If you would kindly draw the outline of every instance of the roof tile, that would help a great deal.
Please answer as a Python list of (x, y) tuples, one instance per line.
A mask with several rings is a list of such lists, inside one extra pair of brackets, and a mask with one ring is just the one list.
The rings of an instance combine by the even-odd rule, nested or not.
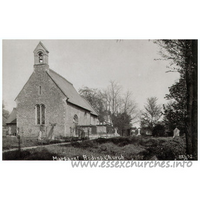
[(73, 86), (73, 84), (68, 81), (60, 75), (53, 71), (54, 70), (49, 69), (49, 71), (47, 72), (49, 75), (60, 89), (68, 99), (68, 103), (69, 102), (92, 112), (90, 113), (97, 116), (98, 115), (94, 109), (85, 99), (80, 96)]
[(13, 108), (12, 112), (11, 113), (6, 122), (6, 124), (16, 123), (16, 108)]

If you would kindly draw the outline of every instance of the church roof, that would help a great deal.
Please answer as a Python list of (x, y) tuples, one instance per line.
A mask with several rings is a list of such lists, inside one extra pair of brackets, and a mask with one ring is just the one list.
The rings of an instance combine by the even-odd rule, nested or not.
[(5, 126), (6, 124), (7, 119), (3, 116), (2, 119), (2, 125)]
[(98, 116), (97, 112), (95, 110), (87, 100), (88, 99), (86, 99), (82, 97), (81, 97), (86, 103), (91, 110), (91, 114)]
[(34, 51), (34, 52), (38, 50), (39, 49), (44, 49), (48, 54), (49, 52), (41, 41), (40, 41)]
[(62, 92), (67, 98), (69, 100), (67, 100), (68, 102), (80, 107), (81, 107), (91, 112), (91, 114), (95, 115), (97, 116), (98, 114), (97, 113), (87, 100), (86, 100), (80, 96), (73, 86), (73, 84), (68, 81), (63, 77), (54, 71), (50, 69), (49, 70), (47, 73), (59, 88)]
[(6, 122), (6, 124), (13, 124), (14, 123), (15, 125), (16, 121), (16, 108), (13, 108), (12, 112), (11, 113)]

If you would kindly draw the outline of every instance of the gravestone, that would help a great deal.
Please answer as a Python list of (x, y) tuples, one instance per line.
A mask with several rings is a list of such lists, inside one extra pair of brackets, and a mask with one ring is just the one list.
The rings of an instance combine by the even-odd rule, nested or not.
[(51, 128), (48, 134), (48, 139), (50, 140), (54, 140), (54, 136), (55, 138), (54, 133), (54, 128), (56, 125), (56, 123), (53, 124), (51, 123), (50, 122)]
[(114, 127), (115, 132), (114, 133), (115, 136), (120, 136), (117, 131), (119, 129), (115, 128)]
[(175, 137), (179, 137), (180, 135), (180, 130), (177, 128), (175, 128), (173, 132), (174, 134), (173, 135), (173, 139)]
[(11, 135), (12, 134), (11, 130), (11, 127), (9, 127), (8, 130), (8, 134)]
[(42, 136), (42, 131), (41, 130), (39, 131), (38, 140), (41, 140)]
[(140, 132), (140, 130), (142, 129), (138, 128), (138, 132), (137, 136), (141, 135)]

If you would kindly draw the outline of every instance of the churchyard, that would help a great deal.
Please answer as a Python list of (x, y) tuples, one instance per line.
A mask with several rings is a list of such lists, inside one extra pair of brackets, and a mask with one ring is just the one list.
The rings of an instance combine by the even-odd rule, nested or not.
[[(100, 160), (104, 159), (115, 160), (116, 158), (120, 158), (124, 160), (182, 160), (186, 158), (185, 153), (186, 152), (185, 139), (182, 137), (160, 137), (138, 136), (133, 136), (129, 137), (123, 137), (103, 138), (99, 138), (91, 140), (75, 141), (68, 142), (67, 144), (47, 145), (51, 143), (43, 142), (44, 146), (39, 146), (36, 148), (24, 150), (19, 151), (19, 150), (7, 152), (3, 153), (3, 160), (95, 160), (93, 159)], [(29, 143), (26, 143), (26, 146), (37, 145), (42, 145), (42, 143), (36, 143), (36, 141), (30, 141), (29, 139)], [(17, 141), (12, 140), (14, 142), (9, 144), (14, 146), (13, 147), (17, 148)], [(6, 143), (4, 143), (4, 150), (5, 148)]]

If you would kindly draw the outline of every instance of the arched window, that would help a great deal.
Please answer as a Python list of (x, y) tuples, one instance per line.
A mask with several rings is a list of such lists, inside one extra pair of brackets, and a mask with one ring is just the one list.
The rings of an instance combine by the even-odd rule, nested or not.
[(39, 105), (41, 106), (41, 124), (45, 124), (45, 105), (43, 104)]
[(37, 125), (44, 124), (45, 124), (45, 105), (43, 104), (37, 104), (35, 107), (35, 120)]
[(35, 110), (36, 118), (36, 124), (40, 124), (40, 105), (36, 105), (35, 107), (36, 111)]
[(77, 124), (78, 124), (78, 117), (75, 113), (73, 120), (74, 123)]
[(39, 86), (39, 95), (43, 94), (42, 93), (42, 88), (43, 87)]
[(39, 63), (43, 63), (43, 53), (42, 52), (38, 52), (39, 62)]

